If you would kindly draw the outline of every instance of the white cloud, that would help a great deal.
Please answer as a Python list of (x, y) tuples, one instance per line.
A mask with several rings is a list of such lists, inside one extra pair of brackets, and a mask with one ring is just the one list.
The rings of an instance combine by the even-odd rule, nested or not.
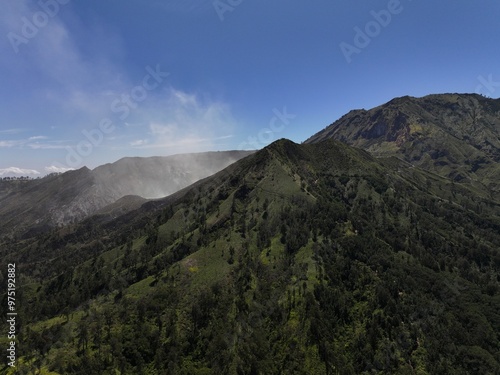
[[(99, 19), (91, 30), (84, 30), (78, 15), (73, 11), (71, 3), (61, 6), (65, 10), (51, 18), (46, 26), (26, 45), (20, 45), (18, 54), (14, 53), (11, 47), (9, 51), (0, 51), (0, 55), (9, 54), (6, 66), (15, 74), (34, 73), (41, 83), (41, 89), (33, 93), (36, 99), (61, 109), (57, 116), (63, 118), (65, 110), (72, 118), (78, 119), (65, 136), (72, 141), (55, 141), (56, 134), (52, 132), (50, 138), (36, 134), (32, 137), (21, 135), (21, 140), (0, 140), (0, 148), (15, 148), (27, 150), (39, 150), (64, 149), (86, 139), (81, 133), (82, 129), (95, 129), (103, 118), (111, 118), (117, 129), (98, 147), (127, 148), (174, 148), (183, 147), (182, 151), (190, 152), (215, 148), (215, 144), (231, 137), (234, 123), (230, 108), (226, 103), (199, 94), (166, 87), (167, 80), (155, 90), (148, 93), (147, 100), (137, 103), (137, 108), (132, 108), (124, 124), (111, 109), (111, 104), (123, 94), (130, 94), (131, 89), (142, 82), (142, 73), (136, 73), (131, 77), (118, 62), (123, 51), (121, 38), (105, 25), (98, 25)], [(5, 21), (0, 20), (0, 30), (6, 35), (8, 31), (20, 32), (22, 16), (29, 18), (40, 9), (36, 1), (18, 0), (6, 6)], [(17, 134), (22, 129), (8, 129), (2, 134)], [(60, 125), (53, 125), (49, 128), (55, 131), (65, 127)], [(193, 4), (201, 4), (203, 0), (189, 0)], [(178, 0), (178, 5), (186, 5), (185, 1)], [(154, 67), (157, 61), (150, 61), (149, 65)]]
[(167, 141), (153, 144), (149, 144), (145, 143), (140, 145), (137, 145), (136, 148), (147, 149), (174, 149), (183, 148), (185, 152), (193, 152), (200, 148), (205, 149), (210, 149), (215, 143), (217, 141), (225, 140), (233, 137), (233, 135), (225, 135), (227, 136), (213, 137), (209, 138), (189, 137), (185, 137), (177, 139), (173, 141)]
[(143, 118), (149, 114), (150, 118), (149, 125), (148, 139), (143, 139), (141, 143), (135, 142), (131, 145), (137, 148), (152, 149), (175, 149), (182, 147), (183, 151), (190, 152), (213, 149), (216, 143), (230, 138), (235, 121), (232, 116), (229, 105), (221, 101), (212, 100), (208, 97), (175, 89), (169, 87), (166, 99), (153, 103), (153, 107), (143, 113)]
[(32, 149), (66, 149), (67, 145), (59, 144), (54, 144), (58, 142), (43, 143), (37, 142), (33, 142), (35, 143), (28, 143), (27, 146)]
[(11, 167), (4, 169), (0, 169), (0, 176), (2, 176), (8, 174), (27, 175), (40, 175), (40, 172), (39, 172), (35, 170), (27, 169), (23, 169), (16, 167)]
[(15, 140), (12, 140), (8, 141), (0, 141), (0, 148), (10, 148), (21, 145), (24, 142), (22, 141)]
[(0, 130), (0, 134), (16, 134), (21, 133), (26, 131), (26, 129), (16, 128), (12, 129)]
[(192, 107), (196, 108), (199, 106), (198, 101), (195, 95), (193, 94), (189, 94), (185, 92), (178, 90), (172, 90), (171, 95), (171, 99), (173, 102), (177, 102), (179, 104), (184, 107)]
[(150, 126), (150, 130), (152, 135), (154, 136), (165, 137), (173, 137), (178, 131), (178, 126), (175, 124), (168, 124), (164, 125), (156, 123), (152, 123)]
[(140, 140), (133, 141), (129, 144), (133, 147), (146, 145), (149, 142), (146, 140), (142, 139)]
[[(14, 74), (32, 74), (36, 72), (40, 81), (46, 80), (48, 84), (40, 86), (36, 94), (40, 100), (52, 102), (71, 113), (77, 111), (92, 118), (101, 117), (109, 113), (109, 106), (113, 99), (108, 94), (115, 92), (118, 96), (125, 89), (133, 87), (128, 80), (122, 81), (122, 68), (111, 61), (121, 54), (122, 47), (121, 38), (96, 19), (92, 29), (84, 29), (77, 14), (73, 11), (71, 1), (67, 5), (59, 4), (59, 12), (48, 19), (47, 24), (37, 29), (37, 33), (24, 44), (17, 45), (17, 54), (7, 38), (5, 43), (0, 43), (0, 54), (5, 65)], [(43, 10), (36, 1), (24, 0), (18, 0), (6, 3), (2, 8), (2, 17), (0, 17), (0, 31), (3, 36), (11, 32), (22, 37), (23, 17), (31, 21), (34, 14)], [(85, 57), (82, 51), (87, 47), (91, 48), (92, 61)], [(94, 41), (88, 46), (84, 46), (87, 40)]]
[(39, 150), (44, 149), (66, 149), (68, 141), (66, 140), (53, 140), (44, 142), (40, 142), (37, 140), (44, 140), (49, 138), (45, 136), (35, 136), (25, 139), (12, 140), (4, 141), (0, 141), (0, 148), (10, 148), (23, 149), (27, 148)]
[(75, 170), (73, 168), (69, 168), (53, 166), (49, 166), (44, 168), (46, 172), (51, 173), (63, 173), (71, 170)]

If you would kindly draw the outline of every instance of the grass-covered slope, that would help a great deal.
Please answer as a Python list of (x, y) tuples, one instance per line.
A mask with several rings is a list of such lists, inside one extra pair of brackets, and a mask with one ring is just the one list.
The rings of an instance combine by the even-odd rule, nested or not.
[(500, 299), (499, 292), (500, 258), (500, 231), (499, 206), (456, 183), (394, 158), (376, 159), (368, 153), (331, 140), (314, 144), (299, 145), (283, 139), (164, 200), (145, 203), (141, 208), (112, 220), (97, 216), (28, 241), (1, 244), (1, 271), (8, 262), (15, 261), (18, 269), (19, 343), (19, 372), (37, 368), (57, 374), (470, 374), (497, 374), (500, 370)]

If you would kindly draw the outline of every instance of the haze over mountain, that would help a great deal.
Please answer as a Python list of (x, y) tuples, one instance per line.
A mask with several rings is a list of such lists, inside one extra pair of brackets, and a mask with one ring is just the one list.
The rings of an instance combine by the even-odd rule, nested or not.
[(306, 140), (305, 143), (314, 143), (325, 139), (332, 138), (366, 150), (377, 156), (396, 156), (425, 169), (460, 183), (468, 185), (482, 195), (491, 197), (500, 203), (500, 99), (491, 99), (475, 94), (441, 94), (415, 98), (407, 96), (394, 99), (385, 104), (369, 110), (353, 110), (321, 131)]
[(122, 199), (113, 207), (116, 211), (118, 203), (120, 208), (119, 212), (125, 212), (129, 209), (138, 207), (142, 200), (136, 197), (149, 199), (165, 197), (199, 180), (215, 173), (241, 158), (249, 155), (253, 151), (226, 151), (192, 154), (183, 154), (164, 157), (138, 158), (124, 158), (113, 163), (104, 165), (89, 171), (87, 167), (57, 175), (51, 175), (41, 179), (22, 181), (0, 181), (0, 224), (4, 235), (14, 231), (20, 235), (28, 230), (32, 233), (55, 226), (71, 223), (93, 214), (125, 196), (135, 196)]

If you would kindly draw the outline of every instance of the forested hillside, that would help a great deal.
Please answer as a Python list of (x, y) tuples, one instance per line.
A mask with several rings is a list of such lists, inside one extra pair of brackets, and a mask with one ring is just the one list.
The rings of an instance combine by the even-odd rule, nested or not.
[[(138, 209), (117, 218), (102, 215), (26, 240), (0, 244), (2, 273), (8, 263), (16, 262), (18, 278), (19, 340), (19, 365), (16, 374), (37, 370), (59, 374), (500, 374), (500, 209), (497, 202), (475, 192), (474, 188), (419, 168), (394, 157), (376, 159), (368, 153), (333, 140), (301, 145), (282, 139), (214, 175), (164, 199), (145, 203)], [(14, 373), (6, 367), (0, 372)]]

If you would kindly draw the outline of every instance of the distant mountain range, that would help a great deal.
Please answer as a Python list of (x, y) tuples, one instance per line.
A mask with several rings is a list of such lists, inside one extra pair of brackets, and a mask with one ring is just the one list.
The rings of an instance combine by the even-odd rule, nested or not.
[[(0, 271), (14, 261), (22, 290), (18, 297), (20, 371), (27, 373), (36, 369), (57, 374), (119, 373), (124, 374), (367, 374), (500, 374), (500, 204), (497, 197), (499, 101), (472, 95), (445, 94), (418, 98), (399, 98), (374, 109), (351, 112), (301, 145), (282, 139), (231, 164), (216, 173), (163, 198), (148, 200), (129, 195), (77, 222), (22, 239), (5, 238), (0, 243)], [(90, 191), (94, 185), (87, 182), (88, 169), (57, 176), (63, 197), (71, 197), (74, 191)], [(36, 198), (42, 201), (58, 190), (47, 190)], [(7, 296), (0, 303), (0, 314), (6, 316)], [(99, 172), (109, 182), (112, 166)], [(63, 190), (63, 182), (82, 181)], [(13, 374), (9, 368), (0, 368), (0, 373)], [(0, 347), (7, 339), (0, 336)]]
[[(192, 154), (183, 154), (164, 157), (137, 158), (123, 158), (114, 163), (103, 165), (93, 170), (84, 167), (78, 170), (34, 180), (0, 181), (0, 224), (2, 228), (2, 234), (8, 234), (14, 231), (18, 234), (30, 235), (50, 228), (78, 221), (104, 209), (107, 205), (114, 204), (114, 208), (120, 207), (119, 211), (106, 211), (123, 213), (132, 208), (136, 208), (145, 201), (137, 197), (149, 199), (165, 197), (201, 179), (216, 173), (234, 162), (252, 153), (251, 151), (227, 151)], [(138, 196), (133, 198), (125, 196)]]

